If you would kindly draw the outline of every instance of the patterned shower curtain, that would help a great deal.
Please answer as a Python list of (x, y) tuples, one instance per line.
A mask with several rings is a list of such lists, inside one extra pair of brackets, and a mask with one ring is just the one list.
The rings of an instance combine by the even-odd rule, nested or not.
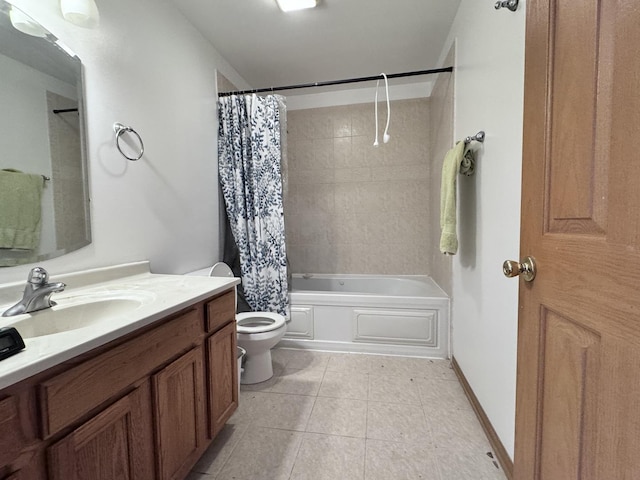
[(275, 312), (287, 316), (288, 298), (287, 269), (283, 204), (281, 125), (279, 103), (283, 99), (273, 95), (262, 97), (255, 95), (233, 95), (220, 98), (218, 103), (219, 119), (218, 157), (220, 182), (232, 233), (239, 251), (242, 284), (247, 302), (254, 311)]

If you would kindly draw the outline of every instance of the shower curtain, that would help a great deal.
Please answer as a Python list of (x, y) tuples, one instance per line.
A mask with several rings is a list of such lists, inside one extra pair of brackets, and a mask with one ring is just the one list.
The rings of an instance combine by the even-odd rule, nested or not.
[[(261, 97), (254, 95), (234, 95), (220, 98), (218, 103), (219, 119), (218, 157), (220, 182), (231, 230), (239, 252), (242, 284), (246, 301), (254, 311), (276, 312), (285, 316), (288, 312), (288, 291), (284, 217), (283, 206), (283, 160), (281, 112), (284, 102), (283, 98), (275, 95)], [(282, 117), (287, 118), (283, 110)]]

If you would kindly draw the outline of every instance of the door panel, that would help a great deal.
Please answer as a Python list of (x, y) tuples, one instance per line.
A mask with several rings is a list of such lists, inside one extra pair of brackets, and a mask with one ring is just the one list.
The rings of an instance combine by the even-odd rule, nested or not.
[[(578, 323), (549, 311), (542, 313), (542, 355), (545, 361), (539, 374), (542, 380), (540, 411), (544, 428), (539, 437), (538, 453), (541, 457), (538, 461), (542, 467), (541, 478), (554, 478), (559, 472), (563, 472), (561, 478), (581, 478), (581, 466), (592, 459), (594, 454), (594, 443), (588, 432), (593, 431), (594, 423), (596, 419), (595, 402), (599, 373), (600, 337), (596, 334)], [(565, 448), (557, 448), (557, 445), (565, 445)]]
[(514, 473), (515, 479), (567, 480), (640, 479), (640, 381), (640, 296), (637, 291), (640, 284), (640, 186), (640, 160), (634, 140), (640, 131), (640, 57), (637, 53), (640, 37), (640, 4), (635, 0), (600, 1), (594, 0), (527, 0), (521, 256), (530, 255), (536, 258), (538, 273), (534, 282), (520, 284), (516, 434)]
[[(592, 53), (596, 50), (598, 39), (598, 1), (583, 1), (580, 8), (575, 8), (574, 2), (558, 0), (553, 2), (555, 19), (550, 26), (549, 40), (554, 47), (549, 59), (549, 67), (551, 76), (549, 90), (550, 141), (547, 163), (551, 170), (548, 176), (549, 204), (548, 231), (570, 233), (602, 233), (601, 196), (595, 196), (591, 184), (598, 163), (593, 148), (594, 139), (592, 134), (596, 120), (597, 94), (597, 74), (598, 58)], [(565, 158), (579, 158), (581, 162), (566, 162)]]

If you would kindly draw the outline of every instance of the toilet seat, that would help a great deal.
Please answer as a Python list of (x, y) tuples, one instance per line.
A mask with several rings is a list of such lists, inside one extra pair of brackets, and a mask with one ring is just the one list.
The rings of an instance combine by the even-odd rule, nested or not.
[[(265, 312), (248, 312), (246, 313), (240, 313), (236, 315), (237, 334), (257, 334), (275, 331), (284, 326), (287, 320), (281, 315), (275, 313)], [(210, 270), (209, 275), (213, 277), (234, 277), (233, 273), (229, 266), (222, 262), (218, 262)]]
[(249, 312), (245, 313), (240, 313), (236, 315), (237, 334), (253, 334), (269, 332), (276, 330), (282, 327), (286, 324), (286, 320), (284, 316), (276, 313), (266, 312)]

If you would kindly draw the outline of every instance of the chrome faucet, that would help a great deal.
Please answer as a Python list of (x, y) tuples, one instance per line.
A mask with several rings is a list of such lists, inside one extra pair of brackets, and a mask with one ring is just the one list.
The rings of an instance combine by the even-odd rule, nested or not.
[(63, 291), (66, 286), (64, 283), (48, 283), (49, 277), (48, 273), (43, 267), (35, 267), (30, 271), (26, 285), (24, 290), (23, 297), (19, 302), (5, 311), (1, 316), (6, 317), (32, 312), (49, 308), (56, 305), (50, 298), (53, 293)]

